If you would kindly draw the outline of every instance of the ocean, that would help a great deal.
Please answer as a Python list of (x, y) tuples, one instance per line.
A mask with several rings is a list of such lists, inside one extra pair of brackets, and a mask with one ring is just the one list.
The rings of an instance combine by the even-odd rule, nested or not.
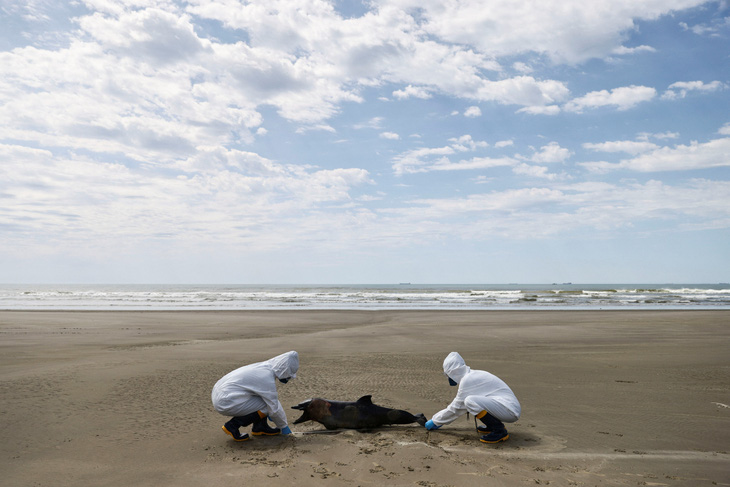
[(0, 310), (249, 310), (280, 309), (453, 310), (608, 309), (730, 309), (730, 284), (586, 284), (558, 283), (542, 285), (426, 284), (401, 283), (381, 285), (117, 285), (0, 284)]

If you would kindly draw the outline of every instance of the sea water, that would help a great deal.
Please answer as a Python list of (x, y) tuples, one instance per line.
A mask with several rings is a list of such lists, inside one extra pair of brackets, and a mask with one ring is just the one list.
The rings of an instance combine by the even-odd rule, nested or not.
[(490, 285), (478, 284), (403, 284), (377, 285), (108, 285), (0, 284), (0, 310), (199, 310), (328, 309), (488, 310), (521, 309), (730, 309), (730, 284), (527, 284)]

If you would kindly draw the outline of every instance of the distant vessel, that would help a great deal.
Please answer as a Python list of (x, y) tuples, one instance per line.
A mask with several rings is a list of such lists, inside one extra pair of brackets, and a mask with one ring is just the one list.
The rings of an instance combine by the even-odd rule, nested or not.
[(409, 282), (403, 282), (399, 283), (399, 285), (411, 285), (411, 283)]

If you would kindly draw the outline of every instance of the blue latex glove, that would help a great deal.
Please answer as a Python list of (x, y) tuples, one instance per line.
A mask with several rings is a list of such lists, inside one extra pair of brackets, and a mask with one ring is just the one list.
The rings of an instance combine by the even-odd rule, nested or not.
[(435, 430), (440, 428), (441, 427), (440, 425), (436, 425), (432, 420), (428, 420), (425, 425), (426, 429), (429, 430)]
[(292, 434), (292, 432), (288, 425), (281, 430), (281, 434), (284, 435), (288, 435)]

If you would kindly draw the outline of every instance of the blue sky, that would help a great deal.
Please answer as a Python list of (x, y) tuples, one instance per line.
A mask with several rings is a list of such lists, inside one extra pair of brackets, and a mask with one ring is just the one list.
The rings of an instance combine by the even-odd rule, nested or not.
[(0, 282), (137, 283), (382, 283), (717, 282), (730, 280), (730, 13), (727, 1), (675, 0), (501, 0), (479, 1), (404, 0), (344, 1), (304, 0), (77, 0), (0, 1)]

